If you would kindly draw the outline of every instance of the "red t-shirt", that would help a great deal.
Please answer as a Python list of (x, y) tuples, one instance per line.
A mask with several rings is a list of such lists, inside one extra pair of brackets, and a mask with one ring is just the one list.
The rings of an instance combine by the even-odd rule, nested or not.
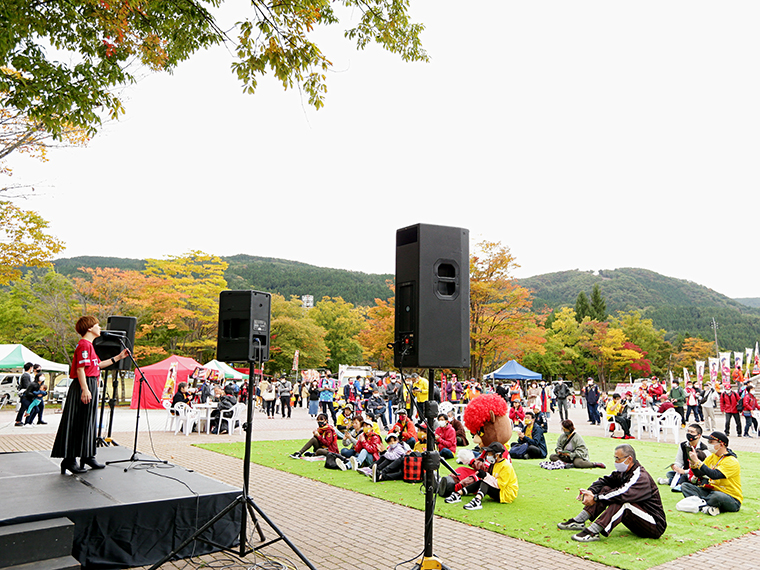
[(100, 376), (100, 367), (99, 369), (100, 360), (97, 355), (91, 342), (83, 338), (79, 342), (74, 353), (70, 374), (70, 378), (77, 379), (77, 369), (84, 367), (86, 377)]

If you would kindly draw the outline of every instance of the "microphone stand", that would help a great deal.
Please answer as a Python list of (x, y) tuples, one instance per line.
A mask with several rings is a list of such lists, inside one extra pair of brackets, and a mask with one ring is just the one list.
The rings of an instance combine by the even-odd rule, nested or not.
[(168, 461), (154, 458), (144, 459), (138, 458), (137, 446), (140, 420), (140, 413), (142, 398), (142, 389), (144, 382), (158, 402), (160, 399), (145, 378), (140, 368), (137, 364), (131, 352), (127, 348), (122, 337), (117, 336), (121, 345), (127, 352), (136, 370), (139, 374), (138, 399), (138, 403), (136, 411), (136, 417), (134, 441), (132, 454), (129, 459), (111, 461), (107, 461), (106, 465), (125, 463), (131, 463), (123, 469), (126, 473), (135, 462), (169, 464)]

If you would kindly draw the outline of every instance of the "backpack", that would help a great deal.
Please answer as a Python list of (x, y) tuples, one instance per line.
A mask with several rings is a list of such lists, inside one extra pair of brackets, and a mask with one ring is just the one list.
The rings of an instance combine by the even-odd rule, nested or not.
[(742, 412), (744, 408), (743, 399), (743, 395), (739, 393), (738, 398), (736, 405), (736, 409), (738, 413)]
[(712, 388), (708, 389), (710, 390), (703, 391), (703, 393), (699, 401), (700, 405), (702, 405), (706, 403), (713, 392)]

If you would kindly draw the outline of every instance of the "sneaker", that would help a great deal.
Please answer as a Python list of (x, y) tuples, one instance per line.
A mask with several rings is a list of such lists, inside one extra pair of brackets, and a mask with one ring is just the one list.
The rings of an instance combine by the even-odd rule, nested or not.
[(314, 456), (314, 452), (308, 451), (307, 451), (303, 453), (303, 457), (312, 457)]
[(358, 467), (358, 462), (356, 458), (356, 457), (351, 456), (349, 460), (350, 461), (351, 469), (355, 471), (357, 471), (359, 466)]
[(301, 453), (299, 452), (295, 452), (289, 455), (290, 458), (297, 459), (301, 458)]
[(592, 532), (587, 529), (585, 529), (579, 533), (572, 536), (572, 539), (579, 542), (592, 542), (600, 540), (599, 534)]
[(40, 425), (47, 425), (48, 423), (49, 422), (42, 421), (38, 421), (37, 424)]
[(606, 467), (606, 465), (605, 464), (601, 462), (598, 462), (594, 464), (594, 467), (597, 468), (605, 469)]
[(661, 485), (669, 485), (670, 483), (668, 479), (664, 477), (660, 477), (657, 481), (658, 484)]
[(339, 469), (346, 472), (347, 468), (346, 464), (344, 460), (340, 458), (337, 458), (336, 463)]
[(14, 426), (17, 427), (23, 427), (23, 422), (15, 422)]
[(377, 476), (378, 478), (377, 464), (373, 464), (372, 467), (372, 477), (373, 483), (376, 483), (378, 480)]
[(721, 513), (720, 512), (719, 508), (714, 506), (704, 506), (699, 510), (703, 513), (707, 514), (711, 516), (716, 516)]
[(585, 523), (579, 522), (574, 519), (570, 519), (566, 521), (558, 523), (557, 526), (560, 530), (566, 530), (581, 531), (585, 530)]
[(626, 434), (623, 439), (635, 439), (635, 437), (629, 434)]
[(466, 510), (478, 510), (482, 509), (482, 503), (480, 497), (475, 496), (469, 503), (468, 503), (462, 507)]
[(461, 494), (455, 491), (453, 492), (452, 492), (450, 496), (445, 499), (445, 503), (449, 504), (461, 502)]

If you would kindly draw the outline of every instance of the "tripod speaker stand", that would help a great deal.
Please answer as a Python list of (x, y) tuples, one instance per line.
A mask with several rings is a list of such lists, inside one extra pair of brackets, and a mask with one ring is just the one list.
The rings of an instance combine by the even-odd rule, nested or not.
[[(253, 400), (254, 388), (252, 380), (256, 362), (250, 361), (247, 401), (247, 408), (246, 421), (243, 427), (246, 433), (243, 469), (243, 491), (237, 498), (189, 537), (172, 552), (150, 568), (150, 570), (157, 570), (160, 566), (174, 557), (188, 545), (195, 540), (201, 540), (222, 550), (233, 554), (242, 558), (265, 547), (282, 540), (304, 563), (310, 570), (317, 570), (312, 564), (274, 523), (267, 516), (255, 502), (249, 493), (250, 478), (251, 438), (253, 423)], [(240, 507), (242, 509), (239, 539), (239, 545), (237, 549), (218, 544), (200, 536), (231, 512)], [(247, 535), (247, 519), (249, 515), (262, 543), (256, 546), (249, 546)], [(257, 517), (257, 513), (274, 532), (277, 537), (267, 541)]]

